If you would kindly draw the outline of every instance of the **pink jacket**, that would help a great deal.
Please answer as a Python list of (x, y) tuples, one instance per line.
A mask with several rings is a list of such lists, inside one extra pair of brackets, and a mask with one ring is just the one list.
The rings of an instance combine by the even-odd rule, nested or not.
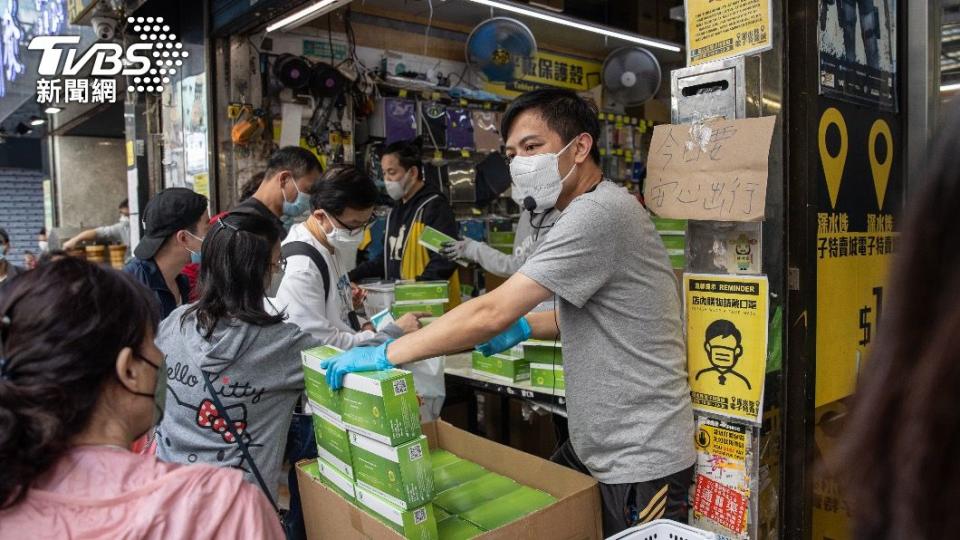
[(38, 540), (47, 538), (174, 539), (252, 538), (282, 540), (284, 536), (277, 516), (259, 488), (245, 482), (240, 471), (203, 465), (183, 466), (161, 462), (151, 456), (142, 456), (115, 448), (90, 446), (74, 448), (31, 488), (23, 502), (0, 512), (0, 539), (23, 539)]

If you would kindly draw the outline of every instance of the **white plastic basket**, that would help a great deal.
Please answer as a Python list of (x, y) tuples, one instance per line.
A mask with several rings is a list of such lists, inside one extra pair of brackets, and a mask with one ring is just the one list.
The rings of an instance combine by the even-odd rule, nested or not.
[(371, 283), (369, 284), (361, 284), (360, 287), (366, 291), (366, 296), (364, 300), (364, 306), (365, 312), (368, 318), (382, 311), (390, 308), (394, 300), (394, 283)]
[(678, 523), (671, 520), (661, 519), (628, 529), (606, 540), (717, 540), (717, 536), (713, 533)]

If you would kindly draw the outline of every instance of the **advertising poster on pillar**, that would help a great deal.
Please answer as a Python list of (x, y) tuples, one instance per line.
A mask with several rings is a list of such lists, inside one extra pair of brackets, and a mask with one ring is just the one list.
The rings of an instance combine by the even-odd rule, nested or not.
[(876, 108), (882, 111), (897, 112), (896, 79), (896, 0), (819, 0), (819, 32), (820, 94), (829, 97)]
[(902, 148), (904, 143), (896, 116), (831, 100), (821, 99), (817, 138), (819, 163), (816, 171), (819, 185), (816, 245), (817, 292), (816, 311), (816, 379), (815, 402), (817, 407), (839, 400), (853, 393), (859, 376), (869, 369), (869, 353), (884, 314), (887, 272), (897, 247), (903, 196)]

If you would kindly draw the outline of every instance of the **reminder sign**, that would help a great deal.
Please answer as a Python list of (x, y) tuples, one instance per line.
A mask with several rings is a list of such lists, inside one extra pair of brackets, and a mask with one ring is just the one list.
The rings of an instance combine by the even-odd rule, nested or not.
[(686, 0), (685, 4), (688, 65), (692, 66), (711, 61), (761, 51), (772, 47), (771, 14), (771, 0)]
[(694, 409), (760, 424), (767, 350), (768, 282), (765, 276), (743, 277), (728, 275), (684, 274), (684, 282), (689, 381)]
[(655, 127), (648, 157), (648, 175), (644, 188), (645, 204), (658, 216), (668, 218), (721, 221), (758, 221), (764, 219), (768, 170), (768, 155), (776, 117), (768, 117), (733, 120), (717, 120), (701, 124), (661, 125)]

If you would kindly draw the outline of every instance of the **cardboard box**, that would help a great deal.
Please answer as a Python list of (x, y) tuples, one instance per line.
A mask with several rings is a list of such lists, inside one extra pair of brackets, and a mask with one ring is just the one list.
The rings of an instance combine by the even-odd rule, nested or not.
[(522, 356), (531, 363), (548, 364), (563, 364), (562, 346), (562, 342), (558, 340), (529, 340), (522, 343), (522, 347), (523, 351)]
[(354, 474), (358, 485), (362, 485), (393, 504), (405, 510), (415, 508), (431, 501), (434, 493), (433, 472), (427, 440), (425, 436), (396, 446), (390, 446), (350, 431), (350, 440)]
[(448, 281), (423, 281), (415, 282), (397, 282), (395, 286), (395, 303), (434, 301), (442, 300), (444, 303), (449, 301), (449, 285)]
[(475, 525), (456, 516), (450, 516), (445, 519), (438, 522), (438, 535), (440, 540), (466, 540), (471, 539), (483, 534), (483, 530)]
[(412, 373), (402, 370), (392, 369), (390, 370), (350, 373), (344, 376), (343, 387), (340, 392), (342, 420), (348, 429), (391, 446), (395, 446), (421, 436), (420, 424), (419, 401), (416, 395)]
[(550, 389), (565, 390), (565, 379), (563, 365), (539, 364), (530, 363), (530, 378), (531, 386)]
[(509, 478), (495, 473), (486, 473), (478, 478), (454, 487), (436, 495), (433, 501), (434, 506), (441, 508), (452, 514), (462, 514), (489, 501), (500, 497), (520, 488), (520, 484)]
[(524, 516), (549, 506), (556, 502), (556, 498), (545, 492), (525, 486), (521, 486), (517, 489), (512, 491), (507, 494), (482, 504), (467, 512), (459, 516), (484, 530), (491, 531), (499, 528)]
[(478, 478), (488, 473), (488, 471), (480, 465), (471, 461), (462, 459), (459, 459), (447, 465), (433, 470), (434, 489), (436, 493), (440, 493)]
[(303, 365), (306, 393), (311, 403), (325, 409), (334, 417), (339, 419), (341, 414), (341, 407), (340, 394), (330, 389), (325, 380), (325, 371), (320, 367), (323, 361), (342, 353), (343, 351), (335, 347), (329, 346), (320, 346), (300, 352)]
[[(394, 506), (374, 492), (361, 485), (356, 486), (356, 500), (364, 507), (388, 526), (404, 536), (404, 538), (414, 540), (438, 540), (437, 525), (431, 503), (410, 510), (402, 509)], [(329, 538), (339, 538), (337, 535)]]
[(320, 457), (316, 461), (322, 482), (331, 488), (342, 497), (348, 500), (354, 500), (355, 496), (355, 486), (353, 480), (341, 473), (338, 468), (328, 463)]
[(512, 383), (529, 379), (530, 375), (529, 363), (526, 359), (518, 358), (503, 354), (496, 354), (489, 357), (485, 357), (478, 351), (474, 351), (472, 357), (472, 369), (486, 376), (509, 383)]
[(345, 425), (338, 420), (328, 415), (327, 411), (321, 409), (318, 411), (314, 411), (312, 417), (318, 453), (319, 457), (348, 477), (352, 482), (354, 478), (349, 438)]
[(394, 318), (399, 318), (406, 313), (419, 312), (426, 312), (435, 317), (441, 317), (444, 313), (445, 301), (437, 302), (423, 302), (401, 303), (395, 303), (390, 310)]
[[(479, 537), (483, 540), (504, 540), (541, 538), (602, 539), (599, 492), (596, 480), (575, 471), (460, 430), (443, 421), (424, 424), (423, 430), (432, 449), (442, 449), (476, 462), (491, 471), (508, 477), (522, 484), (543, 490), (558, 499), (556, 503)], [(339, 540), (399, 540), (400, 535), (304, 472), (303, 467), (309, 461), (302, 461), (297, 465), (307, 533), (309, 538), (316, 540), (333, 538)]]

